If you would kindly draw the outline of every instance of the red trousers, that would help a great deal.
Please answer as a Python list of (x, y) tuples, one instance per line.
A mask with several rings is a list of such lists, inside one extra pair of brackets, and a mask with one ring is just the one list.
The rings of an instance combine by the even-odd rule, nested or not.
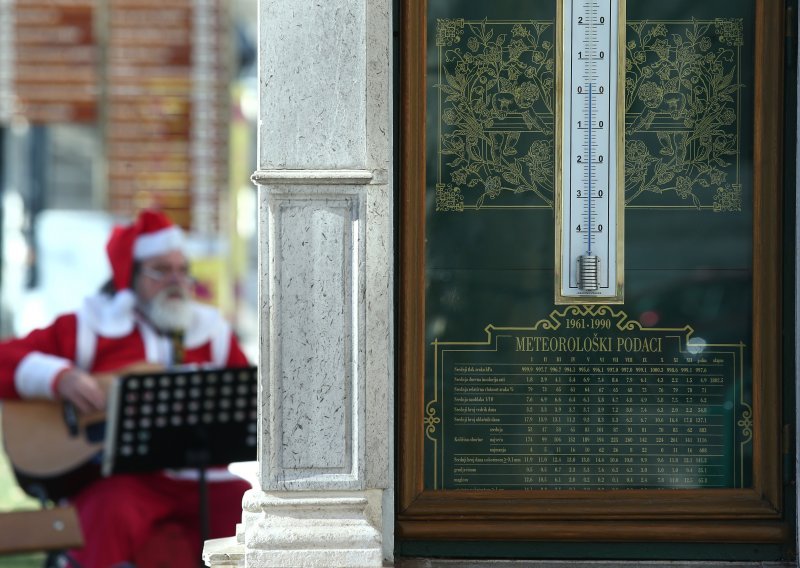
[[(70, 555), (84, 568), (110, 568), (117, 564), (131, 561), (137, 568), (184, 567), (196, 567), (201, 554), (199, 483), (191, 480), (175, 480), (161, 473), (131, 475), (118, 475), (102, 479), (86, 488), (72, 500), (77, 509), (85, 544), (82, 549), (71, 551)], [(220, 538), (234, 535), (236, 524), (241, 522), (241, 510), (242, 495), (251, 485), (240, 479), (233, 480), (208, 482), (209, 532), (208, 538)]]

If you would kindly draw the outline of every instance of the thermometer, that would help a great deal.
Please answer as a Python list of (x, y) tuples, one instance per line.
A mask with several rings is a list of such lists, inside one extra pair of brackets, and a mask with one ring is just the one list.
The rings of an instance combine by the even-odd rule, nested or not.
[(623, 299), (624, 142), (624, 70), (625, 0), (565, 0), (559, 3), (560, 43), (558, 101), (559, 127), (556, 153), (556, 303), (621, 303)]

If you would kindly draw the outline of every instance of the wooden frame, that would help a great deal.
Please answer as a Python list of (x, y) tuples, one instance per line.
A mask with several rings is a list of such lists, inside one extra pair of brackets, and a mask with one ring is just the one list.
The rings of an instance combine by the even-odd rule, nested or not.
[(633, 541), (781, 543), (790, 538), (790, 524), (783, 518), (781, 466), (781, 359), (782, 308), (781, 303), (781, 215), (783, 38), (784, 22), (783, 3), (777, 0), (756, 1), (755, 107), (754, 120), (753, 398), (754, 406), (753, 487), (748, 489), (579, 491), (433, 491), (424, 489), (423, 474), (425, 211), (425, 109), (426, 0), (404, 0), (402, 7), (402, 53), (400, 226), (399, 431), (397, 531), (398, 539), (435, 540)]

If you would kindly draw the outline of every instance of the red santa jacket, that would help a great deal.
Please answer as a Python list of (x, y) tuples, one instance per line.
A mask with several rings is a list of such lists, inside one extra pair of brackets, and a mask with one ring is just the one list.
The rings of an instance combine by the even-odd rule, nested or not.
[[(135, 312), (131, 298), (114, 297), (98, 294), (87, 299), (78, 312), (58, 317), (49, 327), (33, 331), (26, 337), (0, 343), (0, 399), (21, 398), (54, 398), (53, 382), (60, 371), (69, 366), (76, 366), (90, 373), (111, 372), (141, 362), (169, 365), (173, 349), (169, 339), (162, 336)], [(183, 363), (207, 363), (222, 367), (247, 366), (248, 362), (228, 324), (215, 308), (192, 302), (192, 319), (184, 337), (184, 352)]]

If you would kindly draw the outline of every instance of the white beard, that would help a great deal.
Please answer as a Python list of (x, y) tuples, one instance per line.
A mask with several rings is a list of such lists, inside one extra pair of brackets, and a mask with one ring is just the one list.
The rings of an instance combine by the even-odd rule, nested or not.
[(170, 331), (185, 331), (189, 326), (192, 314), (191, 307), (191, 303), (188, 299), (185, 293), (181, 290), (181, 298), (172, 298), (168, 296), (175, 293), (174, 289), (167, 288), (158, 293), (151, 301), (145, 304), (141, 305), (141, 309), (144, 314), (153, 325), (163, 332)]

